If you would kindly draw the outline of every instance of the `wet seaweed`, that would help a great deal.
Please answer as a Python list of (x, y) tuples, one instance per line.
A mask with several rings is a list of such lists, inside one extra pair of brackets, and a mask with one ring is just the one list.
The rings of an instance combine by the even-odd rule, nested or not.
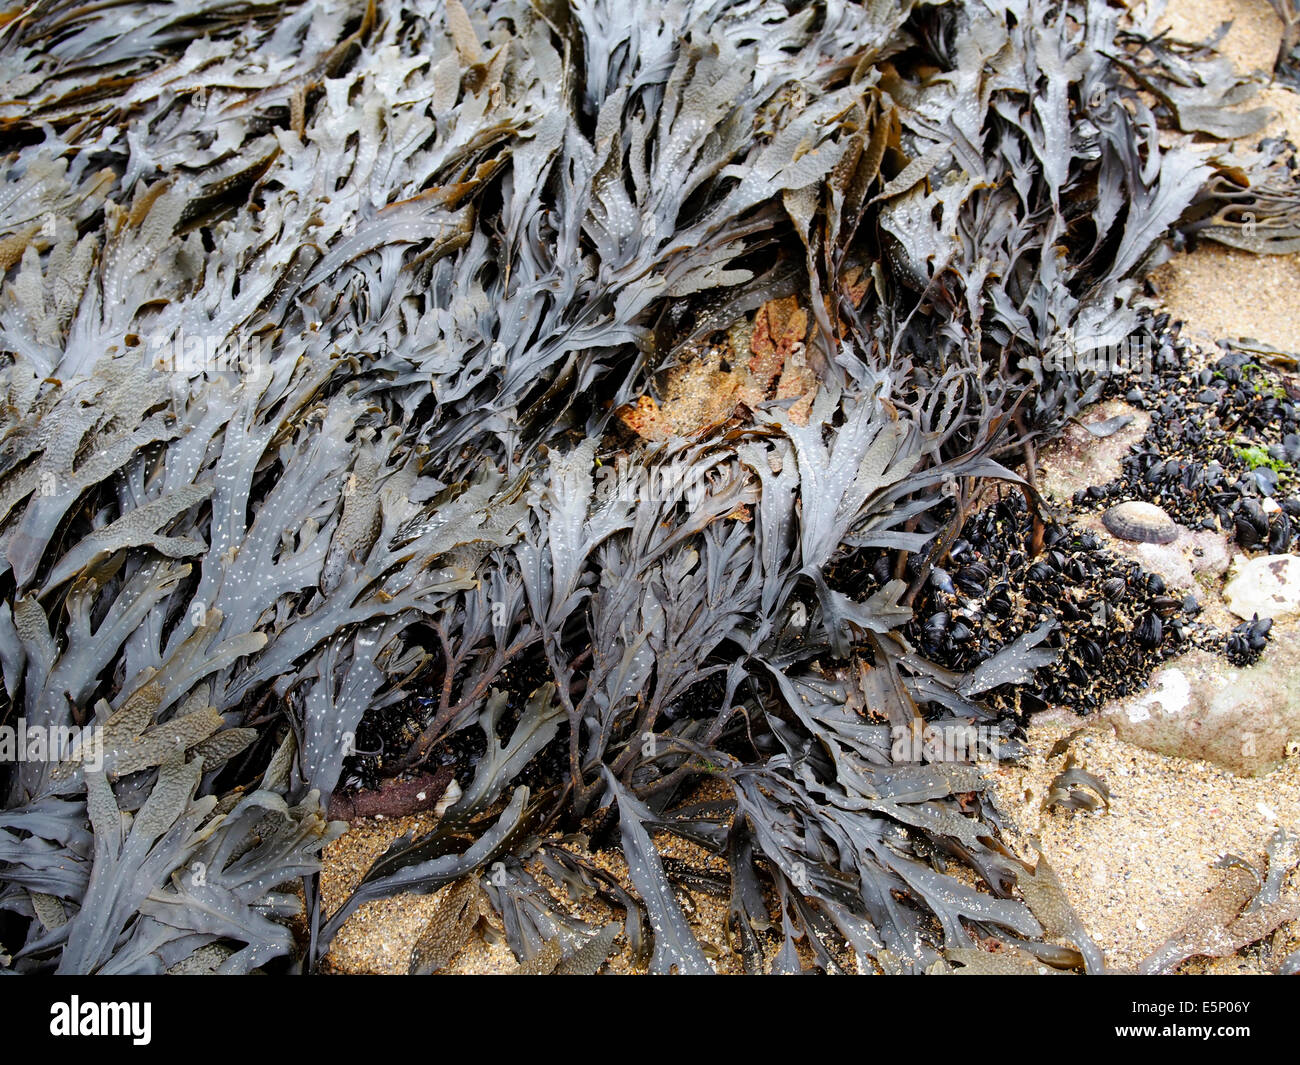
[(1263, 938), (1288, 921), (1294, 920), (1300, 906), (1294, 891), (1283, 887), (1297, 864), (1296, 838), (1283, 829), (1278, 829), (1269, 840), (1259, 868), (1242, 858), (1227, 856), (1218, 865), (1227, 870), (1222, 880), (1188, 914), (1184, 923), (1153, 951), (1139, 966), (1139, 972), (1149, 974), (1169, 973), (1186, 958), (1201, 956), (1222, 957)]
[[(983, 935), (1032, 945), (1044, 926), (1022, 902), (975, 767), (896, 751), (891, 729), (986, 721), (1059, 650), (1037, 625), (970, 661), (939, 663), (910, 632), (922, 587), (944, 567), (988, 483), (1022, 495), (1026, 562), (1045, 546), (1032, 451), (1107, 386), (1095, 373), (1052, 356), (1124, 344), (1144, 326), (1137, 281), (1175, 230), (1275, 253), (1293, 247), (1296, 185), (1280, 144), (1236, 160), (1189, 140), (1160, 146), (1161, 128), (1235, 136), (1215, 115), (1249, 90), (1203, 52), (1146, 36), (1103, 3), (693, 4), (426, 2), (79, 6), (44, 0), (7, 23), (0, 56), (11, 98), (1, 104), (0, 367), (0, 646), (7, 724), (103, 732), (107, 757), (22, 761), (7, 770), (0, 834), (0, 904), (17, 927), (19, 971), (244, 971), (305, 953), (309, 969), (362, 901), (480, 881), (520, 963), (537, 971), (598, 968), (613, 936), (568, 916), (523, 863), (539, 853), (567, 885), (612, 899), (633, 955), (655, 970), (708, 971), (655, 838), (670, 835), (725, 856), (732, 937), (749, 970), (806, 968), (930, 972)], [(405, 780), (456, 761), (459, 797), (426, 837), (396, 841), (335, 913), (311, 912), (305, 951), (283, 924), (337, 825), (325, 821), (320, 797)], [(742, 356), (759, 387), (689, 428), (630, 440), (628, 411), (653, 408), (671, 376), (762, 317), (764, 331)], [(551, 838), (559, 828), (612, 837), (615, 817), (636, 896)], [(694, 810), (692, 790), (709, 780), (731, 792), (728, 812)], [(941, 853), (975, 869), (979, 889), (944, 872)], [(432, 938), (421, 971), (450, 960)]]

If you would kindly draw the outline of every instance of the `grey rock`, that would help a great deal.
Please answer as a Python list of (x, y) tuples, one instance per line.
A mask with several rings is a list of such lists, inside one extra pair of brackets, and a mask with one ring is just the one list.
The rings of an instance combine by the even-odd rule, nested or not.
[[(1039, 487), (1048, 498), (1060, 502), (1068, 502), (1075, 491), (1096, 484), (1104, 484), (1118, 477), (1122, 471), (1121, 461), (1133, 445), (1141, 440), (1150, 424), (1150, 414), (1117, 399), (1099, 403), (1081, 413), (1080, 420), (1084, 425), (1069, 423), (1060, 439), (1045, 448), (1039, 457)], [(1099, 439), (1086, 429), (1087, 425), (1099, 425), (1118, 417), (1131, 415), (1133, 420), (1111, 435)]]
[(1300, 736), (1300, 641), (1291, 632), (1273, 641), (1257, 664), (1248, 668), (1234, 668), (1220, 655), (1198, 650), (1153, 673), (1147, 691), (1108, 706), (1103, 713), (1121, 739), (1157, 753), (1212, 762), (1238, 774), (1252, 776), (1267, 772), (1288, 756), (1289, 748)]

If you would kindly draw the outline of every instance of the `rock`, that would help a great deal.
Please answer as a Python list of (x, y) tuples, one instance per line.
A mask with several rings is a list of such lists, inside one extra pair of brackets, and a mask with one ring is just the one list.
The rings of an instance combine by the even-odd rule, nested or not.
[(1292, 633), (1273, 643), (1255, 666), (1241, 669), (1231, 667), (1222, 656), (1199, 650), (1152, 674), (1147, 692), (1109, 705), (1102, 713), (1122, 740), (1161, 754), (1212, 762), (1243, 776), (1265, 773), (1288, 755), (1288, 743), (1300, 738), (1300, 642)]
[(1150, 424), (1150, 414), (1115, 398), (1086, 409), (1079, 417), (1086, 424), (1098, 424), (1122, 415), (1133, 415), (1133, 420), (1118, 431), (1103, 438), (1095, 437), (1084, 427), (1074, 423), (1067, 425), (1060, 439), (1043, 449), (1039, 457), (1038, 479), (1040, 488), (1049, 499), (1068, 502), (1076, 490), (1107, 483), (1120, 475), (1122, 459), (1134, 444), (1141, 440)]
[(1300, 616), (1300, 557), (1288, 554), (1256, 557), (1247, 561), (1239, 560), (1223, 593), (1224, 599), (1230, 610), (1240, 618), (1248, 620), (1257, 614), (1261, 618), (1284, 620)]

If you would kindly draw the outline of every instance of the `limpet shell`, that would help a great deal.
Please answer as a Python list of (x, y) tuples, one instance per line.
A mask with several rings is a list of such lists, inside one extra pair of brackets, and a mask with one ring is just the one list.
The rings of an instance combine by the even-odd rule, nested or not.
[(1102, 521), (1106, 529), (1118, 538), (1136, 542), (1159, 544), (1167, 544), (1176, 539), (1178, 532), (1177, 526), (1165, 511), (1152, 504), (1139, 501), (1126, 501), (1110, 508), (1103, 514)]

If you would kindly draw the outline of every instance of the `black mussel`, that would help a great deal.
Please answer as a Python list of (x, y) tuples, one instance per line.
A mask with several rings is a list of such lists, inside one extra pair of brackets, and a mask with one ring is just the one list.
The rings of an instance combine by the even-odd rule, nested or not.
[(1238, 666), (1247, 666), (1256, 662), (1267, 644), (1272, 626), (1272, 619), (1260, 619), (1256, 614), (1251, 620), (1242, 623), (1234, 628), (1227, 639), (1226, 652), (1229, 661)]
[(1292, 536), (1292, 522), (1286, 511), (1282, 510), (1273, 514), (1269, 522), (1269, 529), (1267, 545), (1270, 554), (1280, 554), (1288, 552)]
[(1247, 549), (1257, 546), (1261, 538), (1260, 532), (1245, 514), (1239, 513), (1233, 520), (1234, 537), (1238, 545)]
[(1253, 548), (1268, 538), (1269, 530), (1268, 519), (1259, 503), (1252, 499), (1246, 499), (1241, 501), (1233, 520), (1233, 525), (1236, 542), (1243, 548)]
[(936, 644), (946, 640), (951, 624), (950, 615), (945, 611), (940, 611), (929, 616), (924, 623), (924, 636)]
[(1040, 585), (1055, 578), (1055, 570), (1044, 561), (1040, 560), (1029, 567), (1027, 574), (1027, 578), (1033, 585)]
[(1003, 587), (989, 595), (985, 602), (985, 609), (988, 614), (998, 618), (1006, 618), (1012, 613), (1013, 605), (1007, 590)]
[(1155, 610), (1164, 617), (1168, 617), (1182, 608), (1182, 602), (1175, 597), (1164, 595), (1157, 595), (1151, 600), (1150, 604), (1151, 608)]
[(1134, 636), (1140, 646), (1149, 650), (1159, 645), (1163, 636), (1164, 628), (1162, 620), (1156, 612), (1148, 610), (1142, 617), (1134, 629)]
[(1072, 622), (1081, 620), (1089, 615), (1079, 608), (1073, 601), (1068, 598), (1063, 598), (1060, 602), (1058, 607), (1061, 617), (1068, 622)]
[(957, 573), (955, 579), (957, 585), (964, 591), (973, 595), (982, 595), (992, 574), (987, 566), (977, 561), (961, 568)]
[(947, 594), (951, 595), (955, 594), (955, 588), (951, 577), (947, 571), (939, 567), (934, 567), (931, 571), (929, 579), (930, 584), (938, 591)]
[(1026, 690), (1021, 693), (1020, 700), (1022, 708), (1031, 713), (1039, 713), (1048, 708), (1049, 703), (1033, 691)]
[(1270, 496), (1275, 495), (1278, 485), (1278, 472), (1268, 467), (1261, 466), (1250, 472), (1261, 495)]

